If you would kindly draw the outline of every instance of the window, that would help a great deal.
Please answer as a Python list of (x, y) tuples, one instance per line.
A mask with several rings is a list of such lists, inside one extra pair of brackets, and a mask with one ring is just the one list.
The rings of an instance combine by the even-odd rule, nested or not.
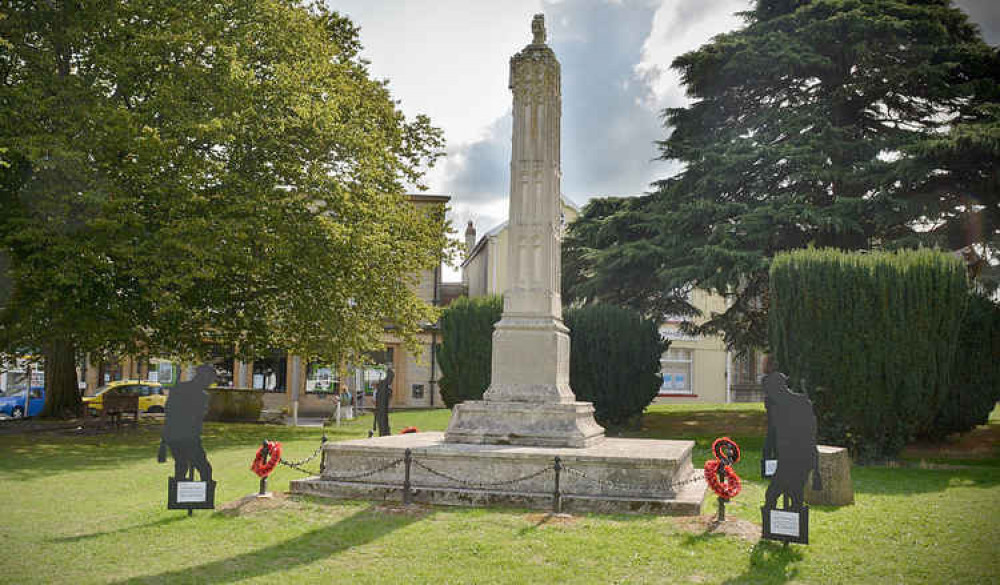
[(311, 363), (307, 365), (306, 384), (306, 393), (335, 393), (339, 392), (340, 386), (338, 372), (336, 366), (324, 365), (317, 363)]
[(252, 387), (255, 389), (262, 389), (269, 392), (284, 392), (286, 388), (287, 366), (287, 353), (274, 351), (269, 356), (253, 361)]
[(692, 372), (693, 368), (692, 349), (669, 349), (661, 357), (661, 366), (662, 380), (660, 394), (693, 394)]
[(158, 382), (167, 385), (173, 385), (176, 381), (175, 375), (177, 370), (171, 362), (162, 360), (155, 359), (150, 361), (147, 379), (152, 382)]
[(209, 350), (209, 358), (208, 362), (213, 365), (216, 371), (216, 385), (219, 387), (232, 387), (234, 378), (234, 360), (233, 356), (234, 352), (232, 346), (216, 343), (211, 343)]

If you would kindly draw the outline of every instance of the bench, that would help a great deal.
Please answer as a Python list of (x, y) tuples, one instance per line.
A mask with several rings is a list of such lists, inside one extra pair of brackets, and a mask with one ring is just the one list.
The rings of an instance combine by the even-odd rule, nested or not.
[(122, 415), (127, 414), (133, 414), (133, 426), (137, 427), (139, 419), (139, 397), (134, 395), (117, 395), (108, 393), (102, 400), (102, 418), (118, 427), (122, 424)]

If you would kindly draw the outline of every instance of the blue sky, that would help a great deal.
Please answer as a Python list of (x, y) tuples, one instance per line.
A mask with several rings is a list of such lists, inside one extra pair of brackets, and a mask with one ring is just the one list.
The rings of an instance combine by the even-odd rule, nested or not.
[[(580, 206), (594, 196), (643, 194), (651, 182), (677, 172), (673, 164), (654, 160), (658, 153), (653, 142), (666, 136), (658, 117), (663, 108), (687, 103), (677, 77), (668, 67), (673, 58), (708, 41), (713, 36), (741, 25), (734, 12), (749, 8), (749, 0), (328, 0), (328, 5), (352, 18), (361, 28), (361, 39), (374, 76), (388, 79), (390, 90), (408, 116), (424, 113), (445, 133), (448, 154), (426, 177), (431, 192), (452, 196), (452, 222), (461, 231), (471, 218), (481, 233), (505, 219), (510, 149), (510, 94), (507, 86), (508, 58), (531, 41), (530, 24), (533, 13), (545, 13), (549, 42), (562, 64), (563, 102), (562, 135), (562, 192)], [(980, 25), (988, 44), (1000, 45), (1000, 0), (961, 0), (957, 3)]]

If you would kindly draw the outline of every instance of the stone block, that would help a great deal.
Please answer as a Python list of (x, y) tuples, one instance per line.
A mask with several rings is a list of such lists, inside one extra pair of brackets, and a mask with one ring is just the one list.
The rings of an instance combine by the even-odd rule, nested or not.
[(854, 504), (854, 494), (851, 476), (851, 461), (846, 448), (820, 445), (816, 447), (819, 452), (819, 467), (824, 489), (815, 492), (811, 487), (812, 483), (811, 479), (806, 483), (805, 499), (808, 504), (817, 505), (840, 506)]
[(445, 443), (443, 434), (433, 432), (389, 436), (327, 444), (324, 448), (326, 467), (322, 476), (290, 481), (291, 492), (336, 498), (403, 501), (402, 486), (406, 475), (402, 457), (408, 448), (413, 455), (409, 477), (412, 501), (434, 504), (467, 506), (496, 505), (541, 509), (553, 509), (555, 488), (554, 457), (559, 456), (562, 464), (559, 484), (563, 512), (648, 513), (697, 516), (704, 498), (705, 484), (691, 465), (693, 442), (628, 439), (606, 439), (597, 445), (585, 448), (563, 448)]

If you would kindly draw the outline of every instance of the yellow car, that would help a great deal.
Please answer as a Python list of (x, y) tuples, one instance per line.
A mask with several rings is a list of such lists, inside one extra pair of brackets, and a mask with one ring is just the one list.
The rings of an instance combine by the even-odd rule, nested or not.
[(133, 380), (125, 380), (110, 383), (97, 389), (94, 396), (83, 397), (83, 403), (90, 410), (91, 414), (97, 414), (103, 407), (103, 397), (111, 393), (121, 395), (134, 395), (139, 396), (139, 411), (150, 413), (164, 413), (167, 396), (167, 390), (160, 384), (156, 382)]

